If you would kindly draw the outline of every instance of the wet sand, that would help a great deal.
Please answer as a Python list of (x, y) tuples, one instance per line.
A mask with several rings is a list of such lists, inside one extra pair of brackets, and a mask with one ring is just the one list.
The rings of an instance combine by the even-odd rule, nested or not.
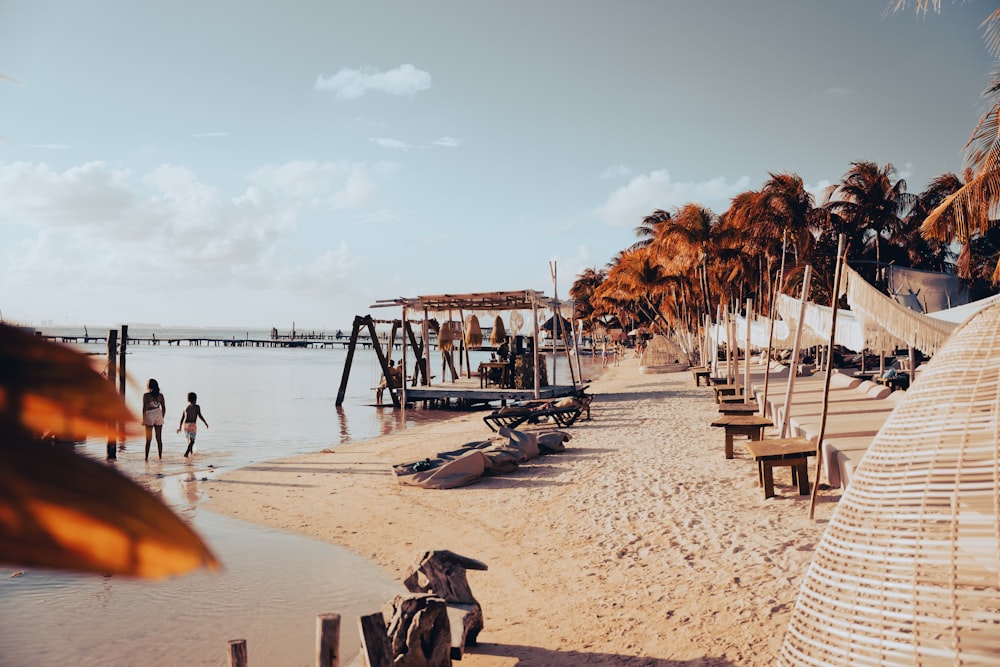
[[(469, 571), (469, 582), (484, 611), (485, 629), (460, 663), (469, 667), (492, 666), (650, 665), (772, 665), (778, 652), (800, 582), (838, 496), (821, 493), (815, 521), (808, 519), (808, 497), (798, 495), (786, 467), (775, 472), (777, 497), (765, 500), (753, 464), (737, 440), (735, 460), (724, 459), (722, 430), (708, 425), (718, 413), (710, 389), (695, 386), (690, 373), (639, 375), (636, 359), (627, 359), (592, 383), (592, 420), (575, 423), (565, 453), (541, 457), (504, 476), (484, 478), (472, 486), (444, 491), (400, 486), (389, 471), (392, 464), (411, 461), (493, 435), (475, 413), (314, 454), (248, 466), (206, 484), (208, 510), (338, 544), (375, 563), (394, 579), (401, 580), (423, 550), (445, 549), (486, 562), (489, 571)], [(356, 632), (356, 619), (344, 618), (343, 633)]]

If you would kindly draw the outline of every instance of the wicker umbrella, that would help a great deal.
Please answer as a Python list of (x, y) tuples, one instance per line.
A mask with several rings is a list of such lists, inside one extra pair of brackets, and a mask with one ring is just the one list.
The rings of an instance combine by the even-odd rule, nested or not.
[(461, 323), (456, 321), (446, 321), (440, 325), (438, 336), (438, 347), (441, 352), (451, 352), (454, 348), (454, 340), (461, 340), (462, 334)]
[(1000, 514), (1000, 305), (976, 314), (949, 338), (912, 385), (871, 444), (837, 506), (804, 579), (780, 654), (780, 665), (997, 665), (1000, 647)]
[(490, 338), (491, 345), (495, 347), (501, 345), (506, 339), (506, 333), (504, 323), (499, 314), (495, 318)]
[(472, 349), (482, 347), (482, 334), (478, 318), (475, 314), (470, 314), (465, 321), (465, 340), (467, 348)]

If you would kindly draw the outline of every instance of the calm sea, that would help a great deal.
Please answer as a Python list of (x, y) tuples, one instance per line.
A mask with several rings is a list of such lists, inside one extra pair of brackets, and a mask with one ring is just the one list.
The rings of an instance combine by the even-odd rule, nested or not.
[[(131, 437), (117, 453), (117, 468), (158, 494), (192, 523), (224, 563), (222, 574), (196, 573), (162, 582), (135, 581), (117, 577), (84, 576), (14, 568), (0, 569), (0, 666), (73, 665), (225, 665), (227, 640), (246, 638), (251, 665), (313, 665), (316, 615), (333, 611), (342, 615), (342, 655), (348, 658), (358, 651), (355, 617), (375, 611), (403, 588), (370, 563), (340, 548), (212, 514), (202, 508), (204, 481), (251, 463), (315, 451), (385, 434), (420, 423), (452, 417), (453, 411), (373, 408), (374, 390), (380, 377), (375, 353), (361, 348), (354, 358), (343, 406), (334, 407), (347, 353), (343, 348), (267, 348), (131, 344), (125, 361), (129, 380), (125, 399), (137, 414), (147, 379), (156, 377), (167, 402), (163, 460), (156, 459), (154, 440), (149, 463), (144, 461), (144, 439)], [(210, 428), (200, 427), (193, 461), (182, 458), (186, 441), (175, 431), (188, 391), (195, 391)], [(130, 336), (268, 339), (270, 332), (226, 329), (131, 329)], [(105, 442), (91, 439), (77, 450), (103, 461)], [(104, 344), (94, 343), (76, 348), (100, 356), (107, 352)], [(562, 358), (556, 371), (559, 384), (569, 384), (569, 374)], [(44, 333), (82, 335), (83, 329), (40, 328)], [(473, 367), (489, 353), (472, 353)], [(597, 373), (592, 364), (584, 366), (585, 378)]]

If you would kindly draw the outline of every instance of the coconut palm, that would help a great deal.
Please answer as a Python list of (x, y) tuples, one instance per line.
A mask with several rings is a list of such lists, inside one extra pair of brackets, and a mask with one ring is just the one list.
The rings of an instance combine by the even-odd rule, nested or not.
[[(1000, 65), (994, 69), (991, 80), (983, 94), (987, 101), (988, 108), (976, 125), (965, 147), (965, 165), (972, 175), (962, 187), (947, 197), (927, 217), (922, 226), (922, 233), (929, 238), (957, 242), (969, 249), (972, 240), (998, 225), (997, 207), (1000, 202)], [(1000, 63), (1000, 8), (991, 12), (983, 23), (987, 50)], [(915, 0), (916, 10), (925, 14), (930, 8), (940, 12), (940, 0)], [(993, 283), (1000, 282), (1000, 263), (996, 263), (992, 276)], [(906, 0), (896, 0), (894, 10), (901, 11), (907, 6)]]
[(640, 239), (630, 247), (633, 248), (639, 248), (648, 246), (656, 237), (661, 226), (665, 223), (671, 221), (672, 214), (662, 209), (656, 209), (650, 214), (644, 217), (642, 223), (634, 229), (634, 234)]
[(673, 267), (678, 270), (669, 271), (671, 275), (697, 276), (697, 282), (702, 293), (702, 305), (706, 314), (711, 314), (712, 307), (708, 272), (709, 260), (721, 240), (717, 229), (719, 217), (707, 207), (689, 202), (682, 207), (668, 220), (659, 225), (657, 238), (649, 245), (654, 255), (664, 267)]
[[(914, 206), (910, 213), (903, 221), (903, 225), (893, 242), (888, 260), (900, 265), (925, 270), (943, 272), (956, 269), (955, 258), (949, 243), (942, 239), (925, 236), (922, 232), (922, 226), (929, 213), (938, 207), (947, 197), (956, 192), (964, 185), (962, 179), (953, 173), (946, 173), (932, 180), (926, 189), (917, 195)], [(963, 248), (962, 255), (966, 257), (966, 266), (969, 247), (967, 243)], [(967, 280), (972, 277), (958, 270), (959, 276)]]
[(574, 299), (575, 317), (584, 323), (586, 330), (590, 331), (593, 325), (599, 318), (595, 308), (594, 297), (595, 290), (606, 280), (607, 274), (605, 270), (594, 267), (586, 269), (577, 276), (569, 290), (570, 296)]
[(903, 218), (908, 215), (915, 202), (915, 196), (906, 192), (906, 183), (904, 179), (893, 180), (897, 171), (890, 162), (881, 167), (873, 161), (857, 161), (853, 163), (839, 184), (829, 187), (826, 208), (840, 216), (846, 222), (848, 241), (856, 257), (874, 258), (877, 267), (881, 265), (883, 245), (903, 227)]

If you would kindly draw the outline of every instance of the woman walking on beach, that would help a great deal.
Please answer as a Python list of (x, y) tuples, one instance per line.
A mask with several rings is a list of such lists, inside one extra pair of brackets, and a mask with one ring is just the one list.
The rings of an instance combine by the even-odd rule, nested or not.
[(162, 458), (162, 427), (164, 422), (165, 408), (165, 400), (159, 388), (157, 380), (150, 378), (147, 385), (147, 391), (143, 396), (142, 406), (143, 422), (146, 440), (145, 445), (145, 459), (148, 460), (151, 442), (154, 431), (157, 443), (159, 459)]
[(197, 403), (197, 396), (195, 392), (188, 392), (188, 404), (183, 411), (177, 433), (184, 429), (188, 445), (187, 449), (184, 455), (185, 458), (193, 454), (193, 447), (195, 442), (197, 431), (197, 420), (200, 418), (207, 429), (209, 426), (202, 413), (200, 407)]

